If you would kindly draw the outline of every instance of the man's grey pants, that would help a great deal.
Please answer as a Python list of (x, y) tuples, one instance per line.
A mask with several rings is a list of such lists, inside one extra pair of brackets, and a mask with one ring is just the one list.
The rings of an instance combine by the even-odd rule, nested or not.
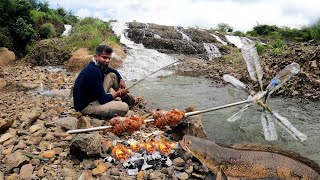
[[(115, 115), (124, 116), (126, 115), (129, 109), (128, 105), (125, 103), (121, 101), (117, 101), (113, 100), (113, 101), (103, 104), (101, 104), (97, 101), (92, 102), (85, 108), (81, 111), (82, 114), (87, 115), (97, 115), (103, 117), (111, 118), (115, 116)], [(114, 73), (110, 73), (107, 75), (105, 75), (104, 82), (104, 88), (106, 93), (110, 93), (114, 94), (119, 88), (119, 81), (117, 77)]]

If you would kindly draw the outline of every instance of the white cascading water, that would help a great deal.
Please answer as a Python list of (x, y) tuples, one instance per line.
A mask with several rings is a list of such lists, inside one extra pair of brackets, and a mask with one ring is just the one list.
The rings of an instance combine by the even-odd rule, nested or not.
[[(167, 55), (151, 49), (147, 49), (141, 44), (137, 44), (130, 40), (125, 36), (125, 30), (129, 27), (127, 27), (126, 23), (118, 22), (114, 22), (110, 25), (112, 25), (114, 33), (118, 36), (120, 36), (120, 42), (128, 47), (127, 54), (126, 58), (123, 61), (122, 68), (118, 69), (124, 79), (127, 81), (132, 81), (139, 80), (164, 67), (176, 61), (175, 59)], [(167, 75), (171, 73), (170, 71), (163, 70), (155, 74), (158, 75)]]
[(189, 42), (193, 40), (187, 35), (181, 31), (180, 31), (178, 27), (174, 27), (182, 36), (182, 40), (188, 41)]
[(243, 45), (246, 45), (254, 43), (255, 42), (251, 40), (246, 37), (235, 36), (231, 35), (227, 35), (225, 36), (228, 41), (233, 44), (238, 48), (242, 48)]
[(62, 33), (62, 36), (66, 36), (70, 35), (72, 28), (72, 26), (70, 25), (64, 24), (65, 31)]
[(212, 34), (210, 33), (211, 36), (215, 37), (215, 39), (224, 45), (228, 45), (228, 43), (224, 41), (218, 36), (214, 34)]
[(221, 54), (218, 48), (219, 47), (217, 47), (212, 43), (203, 43), (205, 49), (208, 55), (209, 60), (211, 60), (215, 58), (221, 57)]

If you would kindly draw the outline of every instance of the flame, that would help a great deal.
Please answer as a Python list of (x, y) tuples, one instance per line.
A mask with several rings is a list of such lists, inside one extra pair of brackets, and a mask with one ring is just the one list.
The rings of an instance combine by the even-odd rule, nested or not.
[(112, 149), (112, 153), (118, 160), (122, 161), (128, 159), (132, 152), (132, 150), (119, 143), (117, 143), (117, 145)]
[(161, 140), (156, 142), (157, 146), (157, 149), (162, 153), (167, 155), (171, 152), (172, 148), (174, 148), (176, 145), (176, 143), (168, 141), (169, 140), (162, 139)]
[(155, 145), (156, 147), (156, 145), (153, 141), (149, 141), (145, 143), (145, 148), (149, 153), (153, 153), (156, 149)]

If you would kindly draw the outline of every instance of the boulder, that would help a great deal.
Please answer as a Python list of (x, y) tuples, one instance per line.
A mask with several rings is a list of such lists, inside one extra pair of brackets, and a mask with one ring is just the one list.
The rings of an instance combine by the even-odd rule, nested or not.
[(39, 118), (42, 113), (42, 109), (38, 108), (34, 108), (36, 109), (32, 109), (31, 111), (26, 111), (21, 113), (21, 121), (25, 122), (29, 125), (31, 125)]
[(14, 168), (19, 167), (23, 165), (28, 163), (30, 159), (25, 156), (20, 152), (15, 152), (6, 156), (5, 157), (3, 161), (8, 171), (12, 170)]
[(0, 133), (2, 133), (8, 129), (14, 122), (14, 120), (10, 119), (11, 120), (4, 119), (0, 119)]
[(6, 66), (11, 62), (15, 60), (15, 54), (11, 51), (10, 51), (6, 48), (4, 47), (0, 47), (0, 67), (2, 67)]
[(60, 118), (56, 120), (54, 120), (55, 123), (60, 126), (64, 129), (68, 130), (77, 129), (78, 125), (78, 119), (75, 117), (63, 117), (65, 118)]
[(207, 139), (207, 135), (204, 129), (202, 122), (202, 115), (195, 115), (197, 116), (188, 117), (180, 124), (172, 129), (173, 133), (173, 139), (176, 141), (181, 140), (184, 135), (190, 135), (198, 137), (203, 139)]
[(101, 152), (101, 146), (102, 146), (101, 142), (101, 137), (99, 134), (93, 133), (95, 134), (80, 134), (78, 135), (72, 140), (70, 148), (70, 154), (75, 156), (75, 157), (79, 159), (83, 159), (86, 156), (100, 156)]
[(26, 164), (22, 166), (20, 170), (20, 172), (19, 179), (22, 180), (29, 180), (31, 179), (34, 168), (32, 164)]

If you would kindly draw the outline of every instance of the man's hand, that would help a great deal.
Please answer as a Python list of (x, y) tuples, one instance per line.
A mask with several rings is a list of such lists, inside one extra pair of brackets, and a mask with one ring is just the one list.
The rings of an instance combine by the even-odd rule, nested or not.
[(116, 92), (115, 97), (122, 97), (126, 95), (129, 91), (126, 89), (120, 89)]
[(126, 87), (125, 82), (122, 78), (119, 83), (120, 89), (125, 89)]

